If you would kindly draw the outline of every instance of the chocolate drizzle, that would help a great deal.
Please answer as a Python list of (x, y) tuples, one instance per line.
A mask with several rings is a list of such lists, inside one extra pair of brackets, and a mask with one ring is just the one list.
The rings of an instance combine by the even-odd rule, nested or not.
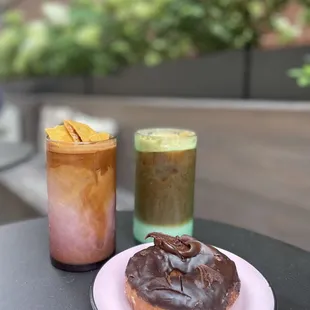
[(183, 260), (187, 258), (191, 258), (199, 254), (201, 249), (201, 243), (196, 240), (193, 240), (191, 237), (184, 235), (181, 237), (173, 237), (169, 236), (159, 233), (151, 233), (146, 236), (145, 240), (146, 239), (151, 237), (154, 238), (154, 245), (160, 248), (164, 251), (175, 255), (179, 257)]
[(189, 236), (173, 237), (158, 233), (150, 233), (146, 238), (153, 237), (155, 245), (150, 247), (135, 254), (129, 261), (126, 271), (126, 276), (131, 287), (136, 290), (138, 295), (143, 299), (153, 305), (163, 309), (172, 310), (192, 309), (199, 310), (225, 310), (228, 305), (227, 296), (230, 290), (236, 289), (239, 293), (240, 283), (234, 262), (213, 247), (208, 246)]

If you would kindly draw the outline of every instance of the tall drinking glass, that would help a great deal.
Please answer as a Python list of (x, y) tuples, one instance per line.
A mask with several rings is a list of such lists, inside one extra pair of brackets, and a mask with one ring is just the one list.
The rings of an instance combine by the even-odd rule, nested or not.
[(50, 240), (50, 255), (52, 264), (57, 268), (69, 271), (88, 271), (99, 267), (103, 262), (115, 253), (115, 218), (116, 196), (116, 138), (111, 138), (107, 140), (98, 142), (62, 142), (46, 140), (47, 163), (48, 209)]
[(134, 217), (134, 237), (139, 242), (145, 242), (145, 236), (149, 233), (154, 231), (168, 234), (173, 236), (185, 234), (192, 235), (193, 231), (193, 215), (196, 155), (197, 137), (194, 132), (181, 129), (157, 128), (152, 129), (143, 129), (136, 132), (135, 136), (136, 162), (135, 210)]

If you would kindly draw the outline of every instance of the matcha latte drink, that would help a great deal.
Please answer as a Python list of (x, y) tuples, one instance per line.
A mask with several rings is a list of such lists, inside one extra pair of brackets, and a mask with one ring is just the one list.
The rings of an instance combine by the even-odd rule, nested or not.
[(154, 231), (164, 233), (175, 236), (185, 234), (192, 235), (193, 229), (193, 210), (196, 156), (197, 135), (193, 132), (179, 129), (171, 129), (160, 128), (156, 129), (145, 129), (137, 131), (135, 135), (136, 163), (135, 211), (134, 220), (134, 237), (139, 242), (145, 242), (144, 238), (149, 233)]

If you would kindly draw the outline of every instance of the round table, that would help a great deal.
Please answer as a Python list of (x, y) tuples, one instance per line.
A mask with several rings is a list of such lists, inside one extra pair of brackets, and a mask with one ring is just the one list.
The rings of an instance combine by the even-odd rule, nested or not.
[[(86, 273), (69, 273), (54, 269), (50, 263), (49, 257), (47, 219), (42, 218), (19, 223), (7, 225), (0, 227), (0, 309), (21, 310), (91, 310), (89, 290), (96, 275), (97, 271)], [(279, 310), (303, 310), (310, 309), (310, 253), (264, 236), (242, 229), (223, 224), (198, 219), (195, 223), (195, 237), (204, 242), (212, 244), (228, 250), (246, 259), (263, 273), (272, 286), (277, 297)], [(132, 234), (132, 212), (117, 212), (117, 253), (134, 245)]]
[(33, 151), (34, 151), (32, 146), (26, 143), (14, 142), (16, 143), (4, 142), (0, 142), (0, 172), (13, 167), (16, 165), (21, 163), (27, 160), (33, 155)]

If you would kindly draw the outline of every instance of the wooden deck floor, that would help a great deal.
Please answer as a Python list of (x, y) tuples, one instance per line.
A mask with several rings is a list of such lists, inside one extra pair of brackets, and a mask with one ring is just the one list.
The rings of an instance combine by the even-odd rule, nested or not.
[(234, 102), (223, 102), (208, 100), (117, 98), (45, 95), (41, 99), (44, 104), (71, 106), (90, 115), (112, 117), (116, 119), (120, 127), (120, 134), (118, 138), (118, 179), (119, 185), (129, 190), (134, 189), (134, 160), (133, 137), (134, 131), (141, 127), (164, 126), (183, 127), (195, 130), (198, 134), (199, 140), (196, 189), (196, 215), (204, 218), (208, 218), (250, 229), (290, 243), (310, 251), (310, 107), (298, 109), (298, 105), (283, 106), (279, 105), (245, 105)]

